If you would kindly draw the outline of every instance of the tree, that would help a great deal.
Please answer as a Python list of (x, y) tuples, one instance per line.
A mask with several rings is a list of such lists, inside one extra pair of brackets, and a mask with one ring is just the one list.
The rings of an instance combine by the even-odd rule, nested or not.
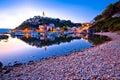
[(93, 19), (96, 21), (102, 18), (102, 15), (98, 15)]
[(113, 15), (114, 11), (114, 5), (112, 4), (110, 4), (102, 14), (102, 15), (104, 18), (108, 18)]

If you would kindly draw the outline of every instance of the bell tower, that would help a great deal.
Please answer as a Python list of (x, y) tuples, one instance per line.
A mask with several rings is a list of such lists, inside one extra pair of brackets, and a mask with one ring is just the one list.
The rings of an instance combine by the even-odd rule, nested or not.
[(42, 17), (45, 17), (45, 14), (43, 10)]

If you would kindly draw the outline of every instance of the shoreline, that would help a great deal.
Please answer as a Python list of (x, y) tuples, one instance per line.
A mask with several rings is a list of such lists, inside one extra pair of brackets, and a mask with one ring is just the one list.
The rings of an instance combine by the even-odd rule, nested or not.
[[(119, 68), (120, 64), (120, 60), (119, 58), (120, 54), (117, 53), (120, 53), (120, 47), (119, 49), (120, 43), (120, 35), (116, 34), (117, 33), (113, 33), (107, 32), (109, 33), (97, 33), (95, 34), (104, 35), (110, 37), (112, 40), (96, 46), (94, 47), (89, 48), (81, 51), (74, 52), (70, 54), (61, 56), (51, 57), (44, 60), (39, 61), (31, 62), (30, 63), (26, 65), (22, 65), (14, 67), (6, 74), (2, 73), (6, 71), (3, 70), (0, 75), (1, 79), (36, 79), (56, 79), (77, 79), (111, 79), (120, 79), (120, 73), (119, 74), (116, 70), (116, 68)], [(111, 54), (112, 55), (113, 55), (117, 58), (112, 58)], [(108, 71), (105, 70), (109, 69), (108, 70)], [(120, 72), (120, 70), (118, 70), (119, 72)], [(109, 57), (110, 55), (110, 59)], [(108, 65), (110, 66), (107, 66)], [(114, 66), (115, 65), (117, 66)], [(110, 70), (112, 71), (109, 71)]]

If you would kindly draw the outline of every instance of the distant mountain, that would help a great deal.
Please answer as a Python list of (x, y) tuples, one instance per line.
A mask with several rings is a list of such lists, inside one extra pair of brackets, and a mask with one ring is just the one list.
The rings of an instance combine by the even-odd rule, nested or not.
[(108, 5), (104, 11), (99, 15), (97, 15), (94, 19), (94, 23), (93, 23), (91, 28), (89, 29), (96, 32), (105, 31), (120, 31), (120, 1), (119, 1), (113, 4)]
[(12, 29), (8, 29), (0, 28), (0, 33), (6, 33), (10, 31)]
[(40, 16), (35, 16), (32, 18), (30, 18), (26, 20), (21, 24), (17, 27), (14, 29), (24, 29), (25, 28), (36, 29), (40, 26), (38, 25), (47, 25), (54, 24), (55, 27), (60, 27), (67, 26), (72, 27), (78, 25), (82, 25), (79, 23), (74, 23), (69, 20), (61, 20), (58, 18), (42, 17)]

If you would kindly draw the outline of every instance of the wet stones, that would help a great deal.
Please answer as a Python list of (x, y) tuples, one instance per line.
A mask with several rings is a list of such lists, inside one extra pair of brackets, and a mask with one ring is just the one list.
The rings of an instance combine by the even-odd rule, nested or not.
[(9, 37), (6, 35), (0, 35), (0, 39), (7, 39)]

